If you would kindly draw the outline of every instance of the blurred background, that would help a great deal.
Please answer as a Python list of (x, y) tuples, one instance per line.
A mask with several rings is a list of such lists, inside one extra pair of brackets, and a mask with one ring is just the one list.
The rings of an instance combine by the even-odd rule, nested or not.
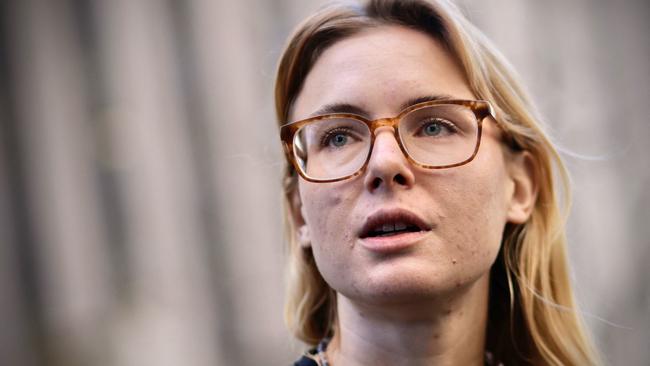
[[(281, 211), (280, 172), (283, 161), (274, 119), (272, 93), (275, 65), (290, 29), (324, 2), (297, 0), (189, 1), (77, 0), (24, 0), (0, 2), (0, 365), (38, 365), (283, 365), (297, 358), (304, 348), (285, 331), (282, 318), (285, 255)], [(496, 42), (520, 73), (540, 107), (572, 173), (574, 201), (568, 232), (574, 284), (587, 321), (609, 365), (647, 365), (650, 360), (650, 182), (648, 105), (650, 100), (650, 3), (642, 0), (575, 0), (571, 1), (459, 0), (466, 14)]]

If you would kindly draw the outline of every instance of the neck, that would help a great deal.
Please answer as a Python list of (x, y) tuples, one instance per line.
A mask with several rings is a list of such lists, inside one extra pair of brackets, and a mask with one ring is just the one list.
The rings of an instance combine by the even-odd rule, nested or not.
[(489, 284), (489, 274), (452, 294), (430, 299), (377, 305), (351, 299), (337, 293), (337, 304), (338, 322), (336, 331), (327, 352), (332, 365), (478, 365), (484, 365), (484, 348), (487, 319)]

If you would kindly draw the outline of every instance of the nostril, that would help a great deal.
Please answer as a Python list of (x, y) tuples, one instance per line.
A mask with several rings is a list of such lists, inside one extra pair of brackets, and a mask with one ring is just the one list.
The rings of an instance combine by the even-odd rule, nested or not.
[[(407, 185), (408, 183), (407, 179), (404, 175), (400, 174), (396, 174), (393, 178), (393, 182), (397, 184), (398, 185)], [(373, 190), (377, 189), (382, 185), (383, 181), (383, 179), (379, 177), (375, 177), (371, 182), (371, 187)]]
[(394, 176), (393, 181), (400, 185), (406, 185), (407, 183), (407, 181), (405, 177), (401, 174), (398, 174)]
[(380, 187), (382, 180), (381, 178), (377, 177), (372, 180), (371, 185), (373, 189), (376, 189)]

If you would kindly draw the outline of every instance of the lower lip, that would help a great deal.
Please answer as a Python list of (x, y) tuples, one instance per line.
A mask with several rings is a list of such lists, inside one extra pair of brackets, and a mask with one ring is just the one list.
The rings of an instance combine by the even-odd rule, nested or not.
[(428, 231), (420, 231), (418, 232), (409, 232), (390, 236), (368, 237), (360, 239), (361, 245), (372, 252), (383, 253), (388, 253), (400, 251), (414, 245), (430, 232)]

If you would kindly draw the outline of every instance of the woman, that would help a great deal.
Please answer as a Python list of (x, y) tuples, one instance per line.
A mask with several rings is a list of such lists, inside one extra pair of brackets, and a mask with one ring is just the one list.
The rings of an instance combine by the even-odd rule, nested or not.
[(296, 365), (436, 365), (527, 364), (586, 365), (599, 362), (583, 327), (569, 283), (563, 222), (553, 173), (557, 171), (566, 191), (566, 174), (556, 151), (540, 128), (535, 111), (508, 65), (486, 38), (447, 1), (436, 2), (387, 0), (369, 2), (362, 6), (332, 6), (321, 10), (298, 27), (281, 57), (276, 84), (276, 110), (288, 163), (284, 185), (290, 245), (289, 295), (286, 310), (287, 324), (298, 338), (314, 346)]

